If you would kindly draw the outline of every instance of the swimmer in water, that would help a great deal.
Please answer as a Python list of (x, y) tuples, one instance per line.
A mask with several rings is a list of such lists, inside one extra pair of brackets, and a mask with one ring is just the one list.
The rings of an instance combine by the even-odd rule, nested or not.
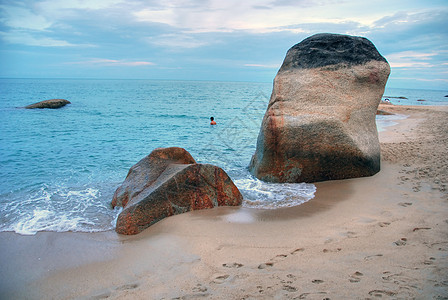
[(216, 125), (218, 124), (214, 121), (214, 117), (211, 117), (210, 120), (211, 120), (210, 125)]

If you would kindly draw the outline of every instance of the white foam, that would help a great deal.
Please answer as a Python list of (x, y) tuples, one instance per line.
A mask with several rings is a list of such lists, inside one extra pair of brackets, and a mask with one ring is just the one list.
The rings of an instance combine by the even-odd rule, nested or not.
[(273, 209), (296, 206), (305, 203), (313, 198), (316, 191), (315, 185), (306, 183), (269, 183), (261, 181), (251, 176), (247, 176), (246, 178), (234, 180), (236, 185), (244, 196), (243, 207), (263, 209)]
[[(94, 232), (111, 230), (115, 228), (118, 216), (122, 208), (110, 209), (110, 201), (113, 190), (107, 192), (103, 195), (100, 189), (91, 186), (82, 187), (51, 186), (44, 184), (29, 195), (23, 194), (14, 194), (10, 201), (1, 204), (0, 209), (2, 213), (0, 227), (0, 231), (12, 231), (24, 235), (33, 235), (40, 231), (49, 231), (64, 232), (68, 231), (87, 232)], [(265, 209), (272, 209), (295, 206), (303, 203), (313, 198), (316, 188), (311, 184), (278, 184), (266, 183), (254, 178), (248, 172), (234, 182), (242, 193), (244, 198), (243, 207)], [(229, 217), (228, 221), (241, 223), (252, 222), (249, 215), (240, 213)]]
[(378, 133), (386, 130), (385, 127), (388, 127), (393, 126), (398, 124), (398, 123), (394, 121), (403, 120), (405, 119), (409, 116), (399, 114), (396, 114), (392, 115), (377, 115), (376, 117), (376, 121)]
[(246, 224), (255, 222), (255, 220), (254, 216), (250, 213), (246, 211), (241, 210), (237, 210), (239, 211), (227, 215), (223, 217), (223, 220), (230, 223), (235, 223)]
[[(5, 222), (0, 227), (0, 231), (13, 231), (20, 234), (27, 235), (33, 235), (40, 231), (51, 231), (62, 232), (71, 231), (92, 232), (110, 230), (114, 228), (116, 219), (120, 211), (119, 209), (112, 210), (109, 205), (109, 201), (108, 196), (101, 198), (101, 192), (97, 189), (91, 187), (70, 189), (63, 187), (52, 188), (44, 184), (39, 190), (22, 200), (12, 201), (2, 207), (2, 211), (5, 212), (4, 218)], [(8, 213), (14, 211), (14, 214)]]

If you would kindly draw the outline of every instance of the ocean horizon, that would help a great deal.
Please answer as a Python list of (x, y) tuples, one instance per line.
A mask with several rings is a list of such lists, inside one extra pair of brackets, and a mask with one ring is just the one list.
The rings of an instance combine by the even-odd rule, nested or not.
[[(234, 181), (244, 196), (243, 206), (258, 209), (272, 209), (299, 205), (313, 198), (316, 188), (313, 184), (271, 184), (262, 182), (250, 176), (247, 167), (255, 150), (258, 133), (269, 99), (273, 83), (209, 81), (128, 79), (2, 79), (0, 81), (0, 114), (1, 118), (0, 143), (0, 175), (3, 180), (0, 184), (0, 232), (11, 231), (23, 234), (34, 234), (39, 231), (69, 231), (92, 232), (113, 230), (119, 210), (114, 210), (109, 206), (114, 192), (126, 176), (129, 168), (156, 148), (177, 146), (184, 148), (191, 153), (197, 162), (214, 164), (224, 169)], [(383, 96), (398, 105), (448, 105), (447, 90), (419, 90), (387, 88)], [(69, 100), (71, 104), (56, 110), (28, 110), (19, 108), (33, 103), (53, 98), (61, 98)], [(393, 124), (395, 120), (404, 116), (378, 116), (377, 123), (379, 131)], [(218, 126), (209, 126), (209, 119), (212, 115), (217, 122)]]

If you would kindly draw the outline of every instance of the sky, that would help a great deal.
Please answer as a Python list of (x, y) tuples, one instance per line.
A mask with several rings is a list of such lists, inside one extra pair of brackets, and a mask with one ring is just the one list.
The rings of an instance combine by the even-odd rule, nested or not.
[(369, 1), (347, 0), (185, 0), (0, 0), (0, 78), (86, 78), (196, 80), (272, 82), (289, 48), (311, 35), (325, 32), (363, 36), (372, 41), (391, 66), (391, 74), (387, 86), (394, 88), (415, 88), (448, 90), (448, 0), (383, 0)]

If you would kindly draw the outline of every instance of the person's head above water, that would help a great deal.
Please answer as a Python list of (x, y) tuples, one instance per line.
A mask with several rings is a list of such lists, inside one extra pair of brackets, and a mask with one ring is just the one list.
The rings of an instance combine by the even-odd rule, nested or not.
[(214, 117), (210, 117), (210, 120), (213, 121), (214, 119)]
[(216, 125), (216, 122), (214, 121), (214, 117), (211, 117), (210, 120), (211, 120), (210, 125)]

